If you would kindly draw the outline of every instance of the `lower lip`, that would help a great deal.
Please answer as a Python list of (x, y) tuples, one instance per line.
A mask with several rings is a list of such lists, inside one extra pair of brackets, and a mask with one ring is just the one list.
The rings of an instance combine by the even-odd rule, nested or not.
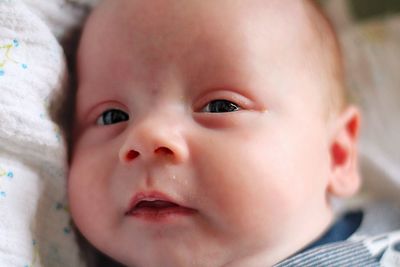
[(181, 207), (172, 207), (168, 208), (159, 209), (147, 208), (143, 208), (129, 212), (126, 213), (126, 216), (129, 216), (148, 221), (156, 222), (160, 222), (163, 221), (177, 217), (185, 217), (194, 215), (197, 211), (193, 209)]

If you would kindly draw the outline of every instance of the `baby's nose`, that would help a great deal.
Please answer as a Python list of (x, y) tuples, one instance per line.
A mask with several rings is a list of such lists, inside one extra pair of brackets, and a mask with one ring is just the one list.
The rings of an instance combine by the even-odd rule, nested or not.
[(154, 152), (155, 154), (164, 155), (172, 155), (175, 153), (172, 150), (166, 147), (161, 147), (157, 148)]
[[(174, 155), (174, 153), (170, 148), (164, 147), (159, 147), (154, 150), (154, 154), (162, 156), (165, 155)], [(138, 151), (132, 149), (128, 151), (125, 156), (125, 159), (121, 159), (124, 161), (129, 162), (137, 158), (140, 154)], [(121, 156), (124, 157), (124, 155)]]
[(119, 159), (122, 164), (130, 164), (140, 158), (144, 160), (167, 160), (171, 163), (175, 164), (183, 162), (187, 159), (189, 153), (186, 140), (181, 132), (174, 127), (174, 125), (167, 125), (162, 126), (158, 125), (157, 129), (152, 128), (151, 123), (146, 123), (142, 125), (134, 126), (130, 129), (126, 138), (119, 152)]
[[(126, 162), (133, 160), (138, 157), (140, 153), (134, 150), (129, 150), (126, 155), (125, 157), (126, 158), (121, 160), (123, 160), (128, 161)], [(121, 156), (119, 157), (121, 158)]]

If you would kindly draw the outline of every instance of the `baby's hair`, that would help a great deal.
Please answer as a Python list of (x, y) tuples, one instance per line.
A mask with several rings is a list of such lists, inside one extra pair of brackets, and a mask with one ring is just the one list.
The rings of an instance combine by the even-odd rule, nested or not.
[(325, 65), (327, 65), (327, 74), (330, 81), (329, 85), (326, 89), (325, 97), (328, 104), (328, 114), (336, 113), (342, 111), (348, 103), (347, 90), (346, 91), (345, 79), (344, 66), (342, 52), (339, 40), (335, 30), (331, 22), (319, 4), (316, 3), (315, 0), (303, 0), (308, 18), (309, 18), (312, 28), (317, 38), (317, 39), (324, 51), (328, 51), (321, 58), (325, 61)]

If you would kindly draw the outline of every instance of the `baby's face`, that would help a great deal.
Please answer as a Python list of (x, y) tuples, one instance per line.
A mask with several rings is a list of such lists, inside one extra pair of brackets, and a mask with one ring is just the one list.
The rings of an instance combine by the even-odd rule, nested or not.
[(91, 18), (84, 32), (78, 59), (79, 82), (76, 113), (75, 136), (69, 182), (71, 212), (80, 231), (99, 249), (129, 266), (259, 266), (268, 266), (288, 256), (317, 237), (331, 221), (327, 192), (330, 165), (329, 146), (329, 124), (324, 115), (322, 67), (311, 59), (317, 56), (316, 49), (310, 48), (313, 40), (299, 1), (286, 0), (266, 1), (172, 1), (158, 0), (150, 1), (110, 0), (104, 2)]

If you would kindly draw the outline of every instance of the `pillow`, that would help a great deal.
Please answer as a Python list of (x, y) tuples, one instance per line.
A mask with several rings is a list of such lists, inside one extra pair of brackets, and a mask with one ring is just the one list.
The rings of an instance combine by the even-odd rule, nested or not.
[[(62, 36), (73, 23), (57, 24), (61, 27), (50, 28), (44, 19), (46, 14), (44, 8), (40, 14), (33, 8), (35, 1), (3, 1), (0, 5), (0, 178), (0, 266), (36, 266), (72, 266), (76, 267), (83, 266), (71, 227), (66, 198), (66, 182), (65, 145), (58, 128), (50, 119), (49, 108), (52, 99), (65, 85), (67, 76), (65, 60), (62, 49), (54, 35)], [(36, 1), (38, 5), (54, 11), (63, 12), (59, 5), (61, 1)]]

